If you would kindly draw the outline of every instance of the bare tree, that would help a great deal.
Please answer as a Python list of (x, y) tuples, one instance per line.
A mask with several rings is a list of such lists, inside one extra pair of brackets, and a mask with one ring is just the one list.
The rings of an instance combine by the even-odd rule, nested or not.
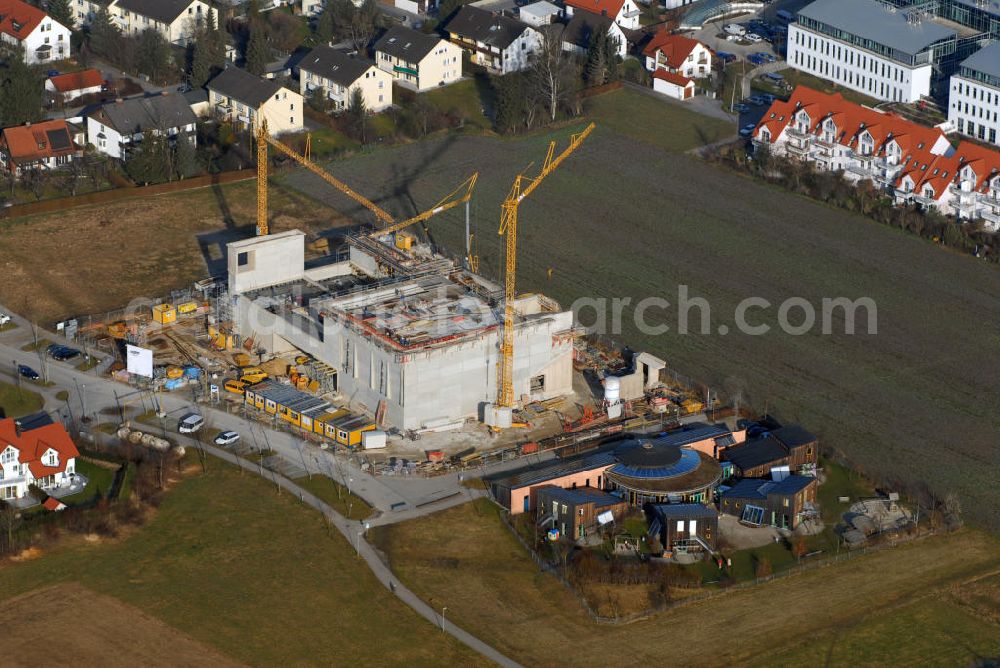
[(567, 98), (572, 89), (573, 65), (562, 50), (561, 32), (555, 31), (543, 40), (541, 47), (532, 58), (530, 73), (531, 87), (535, 93), (542, 101), (549, 113), (550, 121), (554, 121), (559, 107)]
[(22, 522), (22, 518), (19, 512), (13, 505), (6, 501), (0, 501), (0, 529), (3, 533), (5, 540), (3, 548), (6, 553), (13, 551), (15, 535)]

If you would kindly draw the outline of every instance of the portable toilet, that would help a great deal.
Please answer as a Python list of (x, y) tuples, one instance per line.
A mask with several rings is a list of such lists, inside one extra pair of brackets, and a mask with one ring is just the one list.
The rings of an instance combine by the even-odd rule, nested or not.
[(175, 322), (177, 317), (177, 312), (174, 306), (170, 304), (158, 304), (152, 308), (152, 316), (154, 321), (161, 324), (170, 324)]

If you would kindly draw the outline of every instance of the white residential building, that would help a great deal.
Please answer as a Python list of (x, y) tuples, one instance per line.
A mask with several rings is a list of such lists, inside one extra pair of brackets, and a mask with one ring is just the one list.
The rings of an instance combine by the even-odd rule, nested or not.
[(392, 106), (392, 74), (376, 67), (375, 62), (363, 57), (353, 55), (326, 45), (321, 45), (309, 52), (298, 64), (299, 71), (300, 93), (303, 98), (313, 95), (314, 90), (320, 89), (336, 110), (344, 110), (349, 107), (351, 98), (355, 90), (360, 90), (367, 109), (372, 112), (378, 112)]
[(964, 220), (982, 219), (991, 230), (1000, 229), (1000, 152), (966, 142), (954, 147), (940, 128), (924, 126), (895, 115), (848, 102), (839, 94), (828, 95), (799, 85), (788, 101), (775, 101), (755, 128), (753, 139), (759, 150), (766, 147), (772, 154), (809, 162), (821, 170), (842, 172), (843, 177), (853, 182), (870, 181), (879, 189), (891, 195), (896, 203), (934, 207), (942, 213)]
[(957, 73), (951, 77), (948, 107), (948, 119), (958, 132), (985, 142), (996, 145), (1000, 144), (1000, 43), (994, 43), (985, 47), (962, 62)]
[(957, 32), (934, 19), (907, 13), (904, 9), (894, 9), (875, 0), (817, 0), (799, 11), (796, 22), (789, 26), (787, 46), (787, 61), (795, 68), (880, 100), (912, 102), (930, 94), (934, 66), (943, 54), (954, 48)]
[(232, 65), (208, 82), (209, 105), (217, 117), (252, 131), (257, 128), (262, 119), (267, 121), (269, 132), (273, 135), (303, 131), (303, 97), (297, 92), (290, 90), (274, 80), (261, 78)]
[(579, 11), (583, 11), (609, 18), (623, 28), (637, 31), (641, 26), (639, 22), (641, 11), (634, 0), (565, 0), (565, 7), (566, 16), (571, 18)]
[(52, 19), (42, 10), (19, 0), (0, 0), (0, 45), (13, 52), (20, 48), (23, 52), (23, 57), (28, 64), (42, 64), (69, 58), (71, 53), (70, 36), (70, 28)]
[(463, 5), (445, 27), (449, 40), (470, 53), (470, 60), (494, 73), (505, 74), (526, 69), (530, 63), (532, 55), (541, 49), (543, 42), (542, 33), (523, 22), (470, 5)]
[(460, 47), (435, 35), (428, 35), (403, 26), (395, 26), (387, 31), (376, 43), (373, 49), (377, 67), (388, 73), (400, 84), (421, 91), (427, 90), (459, 81), (462, 75), (462, 51)]
[(165, 93), (149, 97), (119, 100), (101, 106), (87, 114), (87, 131), (88, 143), (94, 146), (99, 152), (115, 158), (124, 159), (134, 145), (138, 144), (147, 132), (163, 135), (175, 141), (179, 138), (194, 144), (196, 140), (196, 127), (197, 119), (184, 95)]
[(14, 500), (26, 496), (32, 484), (46, 490), (70, 485), (75, 475), (75, 460), (79, 452), (66, 430), (61, 424), (51, 423), (24, 431), (13, 418), (0, 420), (0, 500)]
[(653, 37), (643, 50), (646, 70), (654, 73), (658, 70), (664, 70), (690, 79), (710, 77), (712, 70), (712, 53), (708, 46), (694, 39), (662, 30)]
[(219, 23), (218, 10), (203, 0), (114, 0), (111, 6), (111, 11), (124, 34), (135, 35), (147, 29), (155, 29), (170, 43), (184, 45), (192, 38), (198, 27), (206, 21), (210, 13), (217, 27)]

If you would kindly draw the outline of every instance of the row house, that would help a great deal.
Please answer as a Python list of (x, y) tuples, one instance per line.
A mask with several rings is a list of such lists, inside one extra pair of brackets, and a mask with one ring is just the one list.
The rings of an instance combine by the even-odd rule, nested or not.
[(261, 78), (237, 67), (231, 66), (211, 80), (207, 85), (210, 107), (218, 118), (252, 131), (256, 130), (261, 120), (266, 120), (270, 133), (274, 135), (303, 131), (303, 96), (285, 87), (275, 80)]
[(449, 40), (469, 53), (471, 62), (479, 65), (496, 74), (505, 74), (526, 69), (532, 56), (541, 49), (544, 39), (541, 32), (515, 19), (470, 5), (463, 5), (445, 27)]
[(374, 47), (375, 61), (378, 68), (389, 73), (399, 84), (422, 91), (460, 81), (462, 74), (462, 50), (454, 44), (435, 35), (428, 35), (403, 26), (395, 26), (388, 30), (376, 43)]
[(897, 204), (916, 204), (967, 220), (983, 219), (991, 230), (1000, 228), (997, 212), (997, 168), (1000, 164), (1000, 152), (963, 142), (954, 148), (941, 128), (924, 126), (898, 116), (848, 102), (839, 94), (826, 94), (800, 85), (788, 101), (775, 101), (753, 131), (755, 146), (766, 146), (774, 154), (810, 162), (820, 170), (839, 171), (851, 182), (868, 180), (893, 196)]
[(61, 24), (50, 17), (42, 10), (19, 0), (0, 0), (0, 45), (4, 46), (6, 51), (19, 51), (27, 64), (42, 64), (64, 59), (70, 57), (70, 28)]
[(30, 486), (35, 485), (45, 490), (49, 490), (70, 485), (75, 477), (75, 461), (80, 453), (62, 424), (50, 422), (36, 428), (24, 429), (12, 418), (0, 420), (0, 499), (7, 500), (19, 499), (27, 495)]
[(70, 128), (65, 120), (59, 119), (5, 128), (0, 135), (0, 164), (7, 171), (17, 177), (29, 171), (45, 171), (59, 169), (82, 155), (81, 149), (74, 143)]
[(300, 94), (303, 98), (313, 95), (318, 90), (331, 103), (335, 110), (342, 111), (348, 108), (355, 90), (360, 90), (367, 111), (378, 112), (392, 106), (392, 74), (380, 69), (369, 59), (324, 45), (320, 45), (308, 53), (299, 63)]

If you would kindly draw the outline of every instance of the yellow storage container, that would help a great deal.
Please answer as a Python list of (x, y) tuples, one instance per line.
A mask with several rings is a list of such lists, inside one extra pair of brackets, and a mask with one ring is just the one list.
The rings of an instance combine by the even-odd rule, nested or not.
[(166, 375), (168, 379), (177, 379), (182, 377), (184, 372), (183, 368), (176, 366), (169, 366), (166, 371)]
[(194, 301), (189, 301), (177, 305), (177, 312), (180, 314), (188, 314), (192, 313), (196, 311), (198, 307), (198, 303)]
[(249, 355), (245, 353), (239, 352), (241, 353), (235, 353), (233, 356), (234, 363), (239, 367), (249, 367), (251, 360)]
[(395, 238), (395, 244), (397, 248), (404, 250), (410, 250), (415, 240), (414, 236), (407, 232), (401, 231), (396, 233)]
[(175, 307), (169, 304), (160, 304), (152, 307), (152, 316), (154, 321), (163, 324), (169, 324), (175, 322), (177, 317), (177, 311)]
[(254, 384), (262, 381), (268, 378), (268, 374), (258, 367), (246, 367), (241, 370), (239, 379), (244, 382)]
[(237, 394), (244, 394), (247, 383), (237, 380), (230, 379), (225, 381), (224, 386), (224, 390)]

